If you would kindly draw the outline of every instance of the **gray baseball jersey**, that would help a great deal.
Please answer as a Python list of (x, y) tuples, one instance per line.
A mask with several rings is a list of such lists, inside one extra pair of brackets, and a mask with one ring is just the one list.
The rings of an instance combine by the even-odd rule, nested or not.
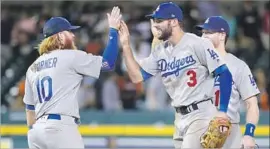
[(94, 56), (85, 52), (78, 50), (56, 50), (46, 54), (42, 54), (28, 69), (26, 75), (25, 91), (25, 95), (23, 100), (25, 104), (34, 105), (37, 118), (45, 114), (60, 114), (64, 115), (73, 116), (79, 118), (79, 111), (78, 102), (76, 96), (82, 80), (84, 75), (91, 76), (97, 78), (99, 77), (100, 72), (102, 64), (102, 56)]
[[(247, 64), (233, 55), (229, 53), (223, 58), (226, 63), (232, 75), (233, 79), (233, 83), (232, 87), (231, 98), (228, 106), (228, 110), (227, 114), (231, 119), (233, 123), (239, 123), (240, 121), (240, 113), (239, 115), (240, 110), (240, 106), (241, 100), (244, 100), (256, 95), (260, 93), (252, 74)], [(215, 102), (217, 106), (220, 97), (219, 96), (219, 81), (218, 76), (215, 80)]]
[(218, 53), (215, 52), (212, 43), (208, 39), (202, 38), (193, 34), (189, 33), (185, 33), (183, 37), (178, 44), (173, 47), (168, 41), (163, 42), (154, 49), (152, 51), (149, 57), (146, 58), (139, 61), (140, 66), (147, 72), (155, 76), (158, 72), (162, 76), (162, 80), (168, 93), (172, 99), (172, 106), (177, 107), (186, 105), (206, 99), (211, 98), (214, 87), (214, 79), (212, 73), (215, 69), (224, 64), (220, 57)]

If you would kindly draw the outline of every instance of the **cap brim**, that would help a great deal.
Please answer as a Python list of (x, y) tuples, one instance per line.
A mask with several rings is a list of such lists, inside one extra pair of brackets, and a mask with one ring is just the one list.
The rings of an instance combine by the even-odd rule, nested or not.
[(159, 16), (156, 14), (151, 14), (144, 16), (149, 19), (154, 19), (152, 18), (159, 19), (167, 19), (169, 18), (164, 18)]
[(154, 14), (149, 14), (145, 16), (148, 20), (149, 19), (154, 18)]
[(195, 29), (200, 30), (201, 30), (205, 29), (204, 25), (197, 25), (196, 24)]
[(68, 29), (73, 30), (75, 30), (80, 28), (80, 26), (72, 26)]

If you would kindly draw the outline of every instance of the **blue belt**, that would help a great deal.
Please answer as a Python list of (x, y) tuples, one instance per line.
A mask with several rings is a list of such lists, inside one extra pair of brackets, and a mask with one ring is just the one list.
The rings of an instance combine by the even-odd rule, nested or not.
[[(57, 114), (48, 114), (48, 118), (47, 119), (61, 120), (61, 115)], [(72, 117), (74, 118), (74, 122), (77, 124), (80, 124), (80, 122), (79, 118)]]
[(61, 115), (57, 114), (48, 114), (48, 118), (47, 119), (61, 120)]

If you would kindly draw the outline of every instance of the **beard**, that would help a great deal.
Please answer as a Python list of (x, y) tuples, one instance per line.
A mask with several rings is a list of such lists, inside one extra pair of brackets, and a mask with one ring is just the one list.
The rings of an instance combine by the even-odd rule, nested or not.
[(64, 45), (63, 49), (67, 49), (76, 50), (77, 48), (77, 46), (76, 46), (74, 41), (71, 39), (66, 39), (65, 45)]
[(166, 41), (167, 40), (172, 36), (172, 26), (171, 28), (170, 24), (166, 27), (168, 28), (163, 29), (159, 28), (159, 30), (161, 31), (161, 35), (157, 38), (160, 40)]

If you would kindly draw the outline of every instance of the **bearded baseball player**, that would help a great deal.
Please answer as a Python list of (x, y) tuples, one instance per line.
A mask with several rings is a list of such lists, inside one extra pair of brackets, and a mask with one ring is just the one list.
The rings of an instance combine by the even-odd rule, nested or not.
[[(213, 44), (215, 48), (220, 54), (220, 55), (225, 61), (229, 69), (232, 74), (233, 80), (232, 91), (229, 104), (228, 111), (227, 113), (231, 121), (232, 125), (231, 133), (227, 139), (225, 144), (223, 147), (224, 149), (231, 148), (240, 148), (242, 142), (242, 147), (247, 148), (255, 148), (254, 133), (257, 123), (259, 119), (259, 109), (257, 101), (257, 95), (260, 93), (252, 74), (247, 64), (243, 61), (231, 54), (226, 52), (225, 46), (230, 32), (230, 28), (228, 23), (225, 19), (220, 16), (212, 16), (207, 19), (203, 25), (196, 26), (197, 29), (202, 31), (202, 37), (210, 39)], [(246, 127), (243, 139), (241, 140), (242, 136), (239, 124), (240, 120), (240, 104), (241, 100), (245, 101), (247, 110), (246, 121)], [(215, 105), (218, 106), (219, 104), (219, 96), (220, 92), (219, 85), (219, 80), (218, 76), (215, 80), (215, 86), (217, 86), (215, 92)]]
[(100, 71), (108, 71), (113, 70), (118, 53), (118, 30), (120, 26), (121, 15), (119, 7), (114, 7), (111, 13), (107, 15), (110, 29), (109, 32), (109, 39), (108, 44), (102, 56), (96, 56), (77, 49), (74, 42), (74, 35), (71, 31), (79, 28), (79, 26), (73, 26), (65, 18), (59, 17), (53, 17), (45, 23), (43, 30), (44, 39), (40, 44), (38, 49), (40, 56), (28, 69), (26, 75), (25, 95), (23, 100), (26, 106), (27, 125), (31, 128), (28, 132), (28, 144), (30, 149), (46, 149), (67, 148), (71, 148), (75, 149), (84, 148), (84, 144), (81, 136), (78, 130), (79, 119), (80, 121), (78, 102), (76, 96), (84, 75), (99, 78)]
[[(215, 50), (210, 40), (197, 36), (194, 34), (184, 32), (182, 27), (183, 17), (182, 10), (175, 4), (171, 2), (166, 2), (160, 4), (152, 14), (146, 16), (153, 20), (152, 25), (157, 32), (155, 33), (161, 42), (152, 49), (150, 56), (137, 62), (134, 58), (130, 45), (129, 33), (127, 25), (122, 20), (119, 32), (121, 44), (123, 48), (123, 55), (129, 76), (134, 83), (142, 82), (155, 75), (160, 75), (166, 89), (172, 100), (171, 104), (175, 109), (175, 125), (174, 144), (176, 149), (185, 148), (204, 148), (208, 147), (206, 141), (215, 131), (214, 138), (226, 138), (231, 126), (228, 116), (226, 114), (231, 93), (232, 81), (231, 73), (220, 56)], [(219, 76), (220, 82), (220, 97), (221, 95), (219, 110), (218, 112), (212, 101), (212, 95), (214, 88), (214, 78)], [(214, 142), (213, 147), (219, 147), (221, 142)]]

